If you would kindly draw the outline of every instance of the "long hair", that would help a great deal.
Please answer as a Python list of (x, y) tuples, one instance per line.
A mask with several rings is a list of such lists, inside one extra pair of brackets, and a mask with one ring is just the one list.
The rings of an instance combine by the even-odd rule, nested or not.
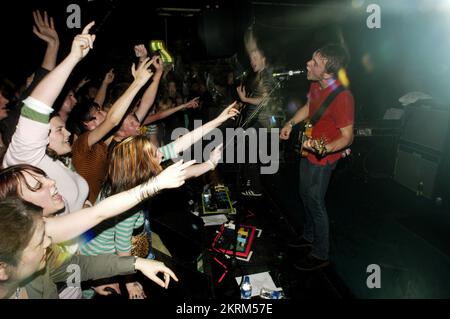
[(147, 137), (143, 136), (136, 136), (127, 138), (113, 148), (109, 160), (108, 175), (102, 191), (104, 197), (116, 194), (123, 191), (128, 190), (147, 181), (152, 177), (157, 175), (162, 169), (157, 157), (157, 147), (153, 145)]
[(22, 200), (16, 196), (1, 199), (0, 204), (0, 262), (4, 262), (9, 265), (16, 266), (21, 257), (23, 251), (27, 246), (33, 236), (36, 226), (36, 220), (42, 216), (42, 208), (36, 206)]
[(20, 196), (21, 190), (22, 185), (24, 185), (31, 191), (36, 191), (40, 188), (40, 184), (34, 187), (28, 184), (25, 177), (24, 172), (37, 175), (47, 176), (45, 172), (39, 168), (31, 165), (25, 164), (17, 164), (4, 169), (0, 170), (0, 200), (2, 200), (9, 196)]

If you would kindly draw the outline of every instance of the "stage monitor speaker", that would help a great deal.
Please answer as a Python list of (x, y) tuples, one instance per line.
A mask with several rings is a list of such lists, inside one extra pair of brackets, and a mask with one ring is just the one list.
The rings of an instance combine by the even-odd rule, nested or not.
[(441, 158), (439, 157), (421, 152), (416, 149), (406, 145), (400, 144), (398, 148), (394, 174), (394, 180), (400, 184), (415, 192), (422, 192), (424, 196), (430, 199), (434, 198), (436, 180)]
[(450, 119), (450, 111), (447, 109), (438, 108), (426, 106), (411, 106), (407, 108), (405, 116), (403, 133), (401, 136), (401, 140), (431, 149), (431, 150), (439, 152), (444, 152), (448, 136), (448, 130)]

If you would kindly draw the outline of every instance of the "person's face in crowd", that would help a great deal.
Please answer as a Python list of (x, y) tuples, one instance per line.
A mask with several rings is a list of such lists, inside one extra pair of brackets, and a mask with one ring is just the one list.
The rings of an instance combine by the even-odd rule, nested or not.
[(250, 53), (250, 60), (252, 68), (254, 72), (259, 72), (263, 70), (266, 66), (266, 59), (259, 50), (255, 50)]
[(56, 213), (64, 208), (65, 204), (62, 196), (58, 192), (55, 181), (45, 176), (31, 172), (25, 171), (23, 175), (27, 181), (20, 180), (20, 197), (24, 200), (42, 208), (43, 208), (43, 215), (48, 216)]
[(139, 128), (140, 124), (138, 120), (134, 114), (130, 114), (128, 115), (127, 115), (122, 124), (120, 130), (123, 136), (127, 137), (132, 136), (136, 136), (140, 134)]
[(15, 280), (23, 280), (28, 278), (36, 272), (41, 270), (45, 267), (48, 254), (50, 252), (49, 248), (51, 244), (51, 238), (46, 234), (45, 229), (45, 223), (41, 217), (36, 218), (35, 227), (34, 233), (30, 241), (25, 249), (23, 250), (22, 255), (17, 265), (15, 268), (13, 276)]
[(85, 122), (87, 129), (91, 131), (98, 127), (98, 126), (104, 122), (107, 113), (100, 108), (99, 106), (95, 105), (94, 105), (90, 108), (89, 113), (89, 121)]
[(49, 147), (59, 155), (63, 155), (71, 152), (71, 146), (69, 142), (69, 138), (71, 133), (65, 129), (65, 124), (59, 116), (54, 116), (50, 121), (50, 125), (51, 127), (49, 137)]
[(77, 99), (76, 99), (74, 91), (69, 91), (69, 92), (64, 100), (63, 104), (61, 108), (60, 112), (67, 114), (69, 114), (77, 103)]
[(4, 119), (8, 116), (8, 111), (6, 107), (9, 102), (9, 100), (5, 97), (1, 91), (0, 92), (0, 121)]
[(168, 83), (168, 92), (169, 96), (174, 97), (176, 96), (177, 89), (176, 87), (176, 83), (172, 81)]
[(326, 70), (325, 72), (327, 60), (320, 55), (320, 53), (315, 52), (312, 57), (310, 61), (307, 62), (307, 79), (311, 81), (320, 81), (324, 79), (325, 79), (326, 75)]

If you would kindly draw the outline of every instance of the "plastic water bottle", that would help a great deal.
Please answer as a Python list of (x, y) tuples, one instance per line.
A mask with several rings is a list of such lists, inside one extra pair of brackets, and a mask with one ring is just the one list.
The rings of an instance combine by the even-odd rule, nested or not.
[(263, 287), (260, 292), (260, 297), (263, 299), (283, 299), (284, 297), (284, 295), (282, 291), (278, 290), (273, 290)]
[(252, 295), (252, 287), (251, 285), (249, 276), (244, 276), (243, 282), (241, 286), (241, 299), (250, 299)]

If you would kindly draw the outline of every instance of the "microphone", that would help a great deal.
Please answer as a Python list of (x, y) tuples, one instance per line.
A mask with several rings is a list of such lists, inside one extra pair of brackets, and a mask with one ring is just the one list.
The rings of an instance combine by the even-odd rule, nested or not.
[(277, 77), (290, 76), (297, 75), (305, 73), (305, 72), (306, 71), (298, 69), (300, 70), (291, 70), (283, 72), (275, 73), (272, 74), (273, 77)]
[(245, 71), (243, 72), (238, 76), (234, 79), (239, 80), (245, 78), (247, 76), (247, 72)]

